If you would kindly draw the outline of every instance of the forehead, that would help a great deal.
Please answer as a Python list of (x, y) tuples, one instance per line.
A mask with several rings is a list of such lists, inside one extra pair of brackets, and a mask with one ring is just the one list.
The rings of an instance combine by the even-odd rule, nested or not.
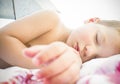
[(88, 31), (92, 32), (96, 30), (98, 26), (96, 24), (92, 24), (91, 23), (83, 25), (78, 28), (76, 28), (78, 29), (74, 31), (81, 33), (82, 32), (84, 32)]
[(98, 29), (102, 29), (106, 26), (102, 25), (93, 23), (89, 23), (84, 25), (79, 28), (78, 27), (78, 31), (82, 32), (81, 31), (81, 30), (85, 31), (89, 31), (88, 30), (92, 32), (93, 31), (100, 30)]

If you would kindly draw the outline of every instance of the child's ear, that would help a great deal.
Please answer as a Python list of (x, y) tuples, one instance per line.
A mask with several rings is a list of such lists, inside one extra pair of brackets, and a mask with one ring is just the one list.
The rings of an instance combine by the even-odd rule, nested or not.
[(100, 22), (100, 19), (96, 17), (95, 18), (91, 18), (88, 20), (84, 21), (85, 24), (90, 23), (96, 23)]

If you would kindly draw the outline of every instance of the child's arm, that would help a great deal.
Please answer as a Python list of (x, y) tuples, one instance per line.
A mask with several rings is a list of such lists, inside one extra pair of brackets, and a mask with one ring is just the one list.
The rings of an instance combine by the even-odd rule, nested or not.
[(26, 46), (25, 44), (31, 40), (41, 35), (42, 35), (47, 32), (52, 30), (57, 27), (59, 23), (59, 19), (56, 13), (52, 11), (41, 11), (43, 12), (38, 12), (32, 15), (28, 16), (25, 17), (10, 24), (9, 24), (0, 30), (0, 59), (1, 59), (12, 65), (15, 65), (28, 68), (31, 68), (36, 67), (31, 63), (31, 59), (25, 58), (22, 53), (22, 50), (27, 47)]

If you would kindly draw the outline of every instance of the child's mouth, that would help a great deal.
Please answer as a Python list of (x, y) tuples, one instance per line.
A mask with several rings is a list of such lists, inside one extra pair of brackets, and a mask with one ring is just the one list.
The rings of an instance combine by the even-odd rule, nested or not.
[(76, 42), (74, 45), (74, 49), (79, 52), (80, 50), (78, 43)]

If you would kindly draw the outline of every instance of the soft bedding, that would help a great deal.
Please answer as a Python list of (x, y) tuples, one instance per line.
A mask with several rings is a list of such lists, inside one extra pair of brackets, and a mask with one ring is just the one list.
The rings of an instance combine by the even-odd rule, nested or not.
[(0, 28), (1, 28), (7, 24), (16, 20), (12, 19), (8, 19), (0, 18)]
[[(116, 55), (114, 55), (110, 57), (106, 58), (100, 58), (91, 60), (83, 64), (82, 63), (82, 67), (80, 71), (80, 77), (76, 84), (120, 84), (120, 54)], [(11, 67), (4, 69), (0, 69), (0, 84), (43, 84), (41, 80), (36, 79), (34, 75), (37, 70), (38, 69), (26, 69), (19, 67), (13, 66), (15, 67)], [(4, 26), (5, 24), (10, 22), (14, 20), (2, 20), (4, 19), (0, 20), (0, 23), (3, 23), (1, 24), (0, 25)]]
[[(80, 78), (77, 82), (76, 84), (120, 84), (120, 55), (118, 55), (120, 54), (116, 55), (106, 58), (102, 58), (94, 59), (83, 64), (81, 69), (80, 72)], [(1, 69), (0, 72), (0, 84), (44, 84), (41, 82), (43, 81), (39, 79), (39, 80), (34, 77), (34, 75), (37, 70), (38, 69), (34, 69), (30, 70), (18, 67), (12, 67), (5, 69)]]

